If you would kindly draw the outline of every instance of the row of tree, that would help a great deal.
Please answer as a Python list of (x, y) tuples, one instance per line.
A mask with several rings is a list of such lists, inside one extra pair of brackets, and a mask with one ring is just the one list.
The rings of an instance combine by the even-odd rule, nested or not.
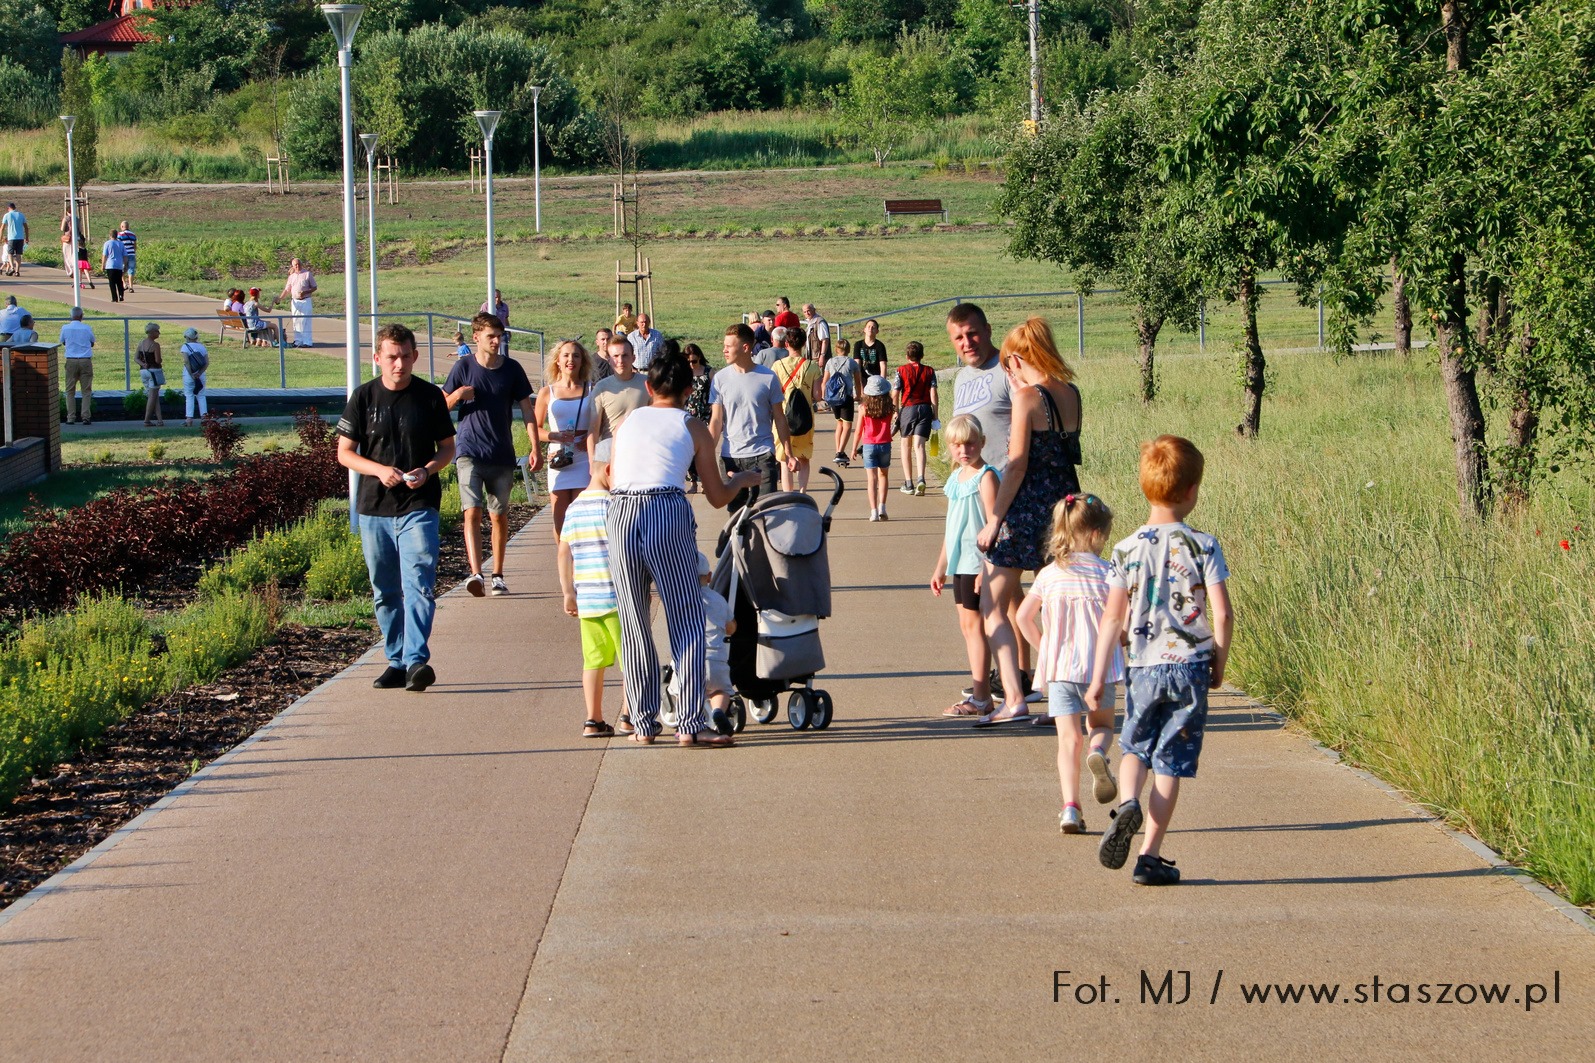
[[(1260, 432), (1266, 368), (1256, 315), (1259, 275), (1276, 271), (1294, 281), (1304, 302), (1323, 291), (1335, 349), (1345, 354), (1385, 299), (1394, 305), (1397, 348), (1410, 349), (1413, 306), (1433, 330), (1454, 441), (1460, 509), (1471, 516), (1522, 505), (1538, 475), (1590, 454), (1595, 440), (1595, 7), (1586, 0), (1148, 0), (1131, 6), (1157, 25), (1162, 46), (1139, 56), (1136, 84), (1052, 111), (1039, 136), (1021, 140), (1011, 157), (1001, 205), (1015, 223), (1012, 252), (1065, 265), (1084, 286), (1106, 281), (1126, 291), (1137, 306), (1144, 400), (1156, 397), (1155, 343), (1165, 326), (1192, 328), (1201, 300), (1221, 297), (1239, 303), (1245, 323), (1241, 357), (1247, 403), (1240, 433)], [(1504, 413), (1488, 429), (1492, 403)]]

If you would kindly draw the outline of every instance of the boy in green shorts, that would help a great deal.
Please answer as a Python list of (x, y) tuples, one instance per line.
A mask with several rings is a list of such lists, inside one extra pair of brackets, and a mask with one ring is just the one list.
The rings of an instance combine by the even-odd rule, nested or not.
[(582, 736), (603, 739), (614, 735), (614, 728), (603, 719), (602, 703), (605, 668), (620, 664), (621, 631), (618, 615), (618, 604), (609, 566), (609, 546), (605, 523), (610, 500), (607, 466), (595, 466), (591, 483), (568, 507), (559, 540), (558, 564), (566, 614), (579, 619), (583, 654), (583, 687), (586, 715)]

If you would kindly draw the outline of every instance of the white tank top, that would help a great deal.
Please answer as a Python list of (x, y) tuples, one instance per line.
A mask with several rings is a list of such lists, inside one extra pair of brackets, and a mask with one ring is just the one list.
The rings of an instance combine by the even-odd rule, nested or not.
[(696, 449), (687, 424), (690, 415), (683, 409), (648, 406), (632, 411), (614, 434), (614, 461), (611, 471), (611, 488), (617, 491), (636, 491), (661, 488), (682, 488)]

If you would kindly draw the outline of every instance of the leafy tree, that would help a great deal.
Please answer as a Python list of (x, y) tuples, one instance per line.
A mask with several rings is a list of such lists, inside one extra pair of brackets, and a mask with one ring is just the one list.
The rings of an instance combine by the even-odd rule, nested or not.
[(850, 82), (836, 102), (844, 133), (871, 150), (878, 167), (883, 165), (909, 135), (955, 107), (960, 82), (967, 83), (955, 66), (946, 34), (924, 30), (902, 31), (895, 53), (885, 56), (860, 55), (850, 66)]
[[(72, 48), (64, 48), (62, 52), (62, 85), (60, 101), (63, 114), (76, 116), (72, 139), (74, 175), (80, 186), (98, 174), (97, 140), (98, 125), (96, 117), (91, 84), (83, 72), (83, 63)], [(62, 125), (61, 134), (62, 153), (66, 153), (66, 132)]]
[(4, 54), (8, 60), (38, 78), (49, 79), (56, 73), (59, 43), (56, 13), (35, 0), (0, 0), (0, 25), (5, 27), (7, 47)]
[(1143, 402), (1151, 403), (1156, 397), (1155, 344), (1166, 322), (1188, 330), (1195, 327), (1201, 292), (1199, 275), (1187, 258), (1166, 201), (1168, 189), (1158, 172), (1158, 150), (1171, 131), (1163, 127), (1162, 102), (1168, 89), (1150, 84), (1133, 91), (1106, 97), (1084, 110), (1068, 106), (1049, 120), (1038, 137), (1021, 140), (1009, 158), (999, 209), (1016, 223), (1008, 250), (1016, 256), (1051, 261), (1072, 271), (1077, 285), (1086, 292), (1104, 279), (1121, 289), (1134, 304)]

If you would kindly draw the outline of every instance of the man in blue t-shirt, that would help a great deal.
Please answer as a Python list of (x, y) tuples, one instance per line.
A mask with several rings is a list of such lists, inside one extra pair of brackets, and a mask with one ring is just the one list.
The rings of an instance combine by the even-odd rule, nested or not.
[(23, 252), (29, 236), (29, 229), (26, 217), (18, 210), (14, 202), (8, 202), (8, 208), (4, 215), (0, 215), (0, 239), (4, 239), (7, 251), (6, 266), (6, 273), (12, 276), (18, 276)]
[(125, 247), (114, 235), (106, 239), (102, 247), (102, 270), (107, 278), (112, 302), (123, 301), (123, 271), (125, 264)]
[(529, 460), (533, 472), (541, 466), (542, 453), (531, 385), (522, 365), (502, 352), (504, 326), (496, 314), (483, 310), (472, 319), (473, 355), (456, 360), (443, 387), (448, 408), (459, 411), (456, 460), (464, 519), (467, 555), (471, 573), (466, 586), (472, 595), (480, 597), (488, 591), (481, 564), (480, 527), (484, 502), (490, 518), (493, 559), (491, 590), (494, 596), (509, 594), (503, 573), (508, 534), (508, 507), (517, 466), (513, 437), (512, 407), (519, 405), (530, 442)]

